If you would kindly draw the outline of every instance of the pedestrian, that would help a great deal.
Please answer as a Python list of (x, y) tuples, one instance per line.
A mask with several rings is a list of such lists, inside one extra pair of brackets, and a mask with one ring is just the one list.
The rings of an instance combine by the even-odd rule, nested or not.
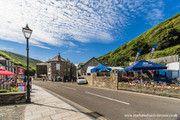
[(71, 81), (73, 85), (73, 78), (71, 78)]
[(26, 82), (27, 80), (26, 75), (23, 79), (23, 82)]

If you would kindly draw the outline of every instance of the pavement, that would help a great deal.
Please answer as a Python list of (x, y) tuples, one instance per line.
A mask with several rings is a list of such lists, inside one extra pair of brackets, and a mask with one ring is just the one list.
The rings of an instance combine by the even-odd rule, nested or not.
[(25, 115), (25, 120), (89, 120), (94, 119), (87, 115), (83, 112), (75, 108), (64, 101), (57, 97), (40, 87), (33, 84), (32, 89), (33, 87), (31, 94), (31, 104), (27, 104), (25, 110), (24, 117)]

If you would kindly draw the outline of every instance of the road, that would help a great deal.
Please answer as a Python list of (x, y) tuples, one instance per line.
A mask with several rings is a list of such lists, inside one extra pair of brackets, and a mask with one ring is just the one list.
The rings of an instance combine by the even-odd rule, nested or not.
[(160, 119), (165, 120), (179, 120), (180, 118), (180, 99), (162, 97), (153, 95), (148, 95), (139, 93), (129, 92), (118, 90), (119, 91), (113, 90), (103, 89), (91, 87), (80, 85), (74, 85), (56, 82), (46, 82), (34, 81), (33, 83), (37, 85), (47, 89), (74, 102), (90, 110), (99, 115), (104, 117), (109, 120), (127, 120), (131, 119), (134, 120), (138, 120), (142, 119), (149, 120), (153, 119), (158, 120)]

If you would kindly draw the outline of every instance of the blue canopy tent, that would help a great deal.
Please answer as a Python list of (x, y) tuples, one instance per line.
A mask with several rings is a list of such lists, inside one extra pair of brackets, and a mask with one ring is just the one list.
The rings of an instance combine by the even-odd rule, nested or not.
[(106, 69), (100, 69), (99, 72), (110, 72), (110, 70)]
[(151, 70), (166, 69), (167, 69), (167, 67), (159, 64), (153, 63), (145, 60), (141, 60), (137, 62), (132, 65), (125, 68), (124, 71), (132, 71), (132, 70), (136, 71)]
[(91, 69), (91, 73), (95, 73), (93, 72), (98, 71), (104, 69), (105, 69), (110, 71), (111, 69), (111, 68), (104, 66), (100, 64), (100, 65), (97, 66)]
[(109, 72), (112, 72), (115, 70), (118, 70), (120, 72), (126, 72), (123, 70), (118, 69), (114, 69)]

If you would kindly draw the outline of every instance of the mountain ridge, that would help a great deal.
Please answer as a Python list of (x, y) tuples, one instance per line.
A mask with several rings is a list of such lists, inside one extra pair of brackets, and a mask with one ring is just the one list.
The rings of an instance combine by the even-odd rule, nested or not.
[(135, 56), (138, 50), (142, 49), (142, 52), (138, 59), (143, 59), (148, 60), (150, 55), (151, 47), (152, 49), (153, 45), (158, 44), (156, 50), (153, 55), (153, 58), (163, 57), (171, 55), (180, 55), (180, 12), (172, 17), (158, 24), (152, 28), (146, 31), (140, 35), (128, 42), (115, 49), (115, 50), (108, 53), (102, 56), (98, 57), (98, 60), (102, 60), (109, 61), (112, 66), (121, 66), (125, 67), (127, 66), (129, 62), (134, 62)]

